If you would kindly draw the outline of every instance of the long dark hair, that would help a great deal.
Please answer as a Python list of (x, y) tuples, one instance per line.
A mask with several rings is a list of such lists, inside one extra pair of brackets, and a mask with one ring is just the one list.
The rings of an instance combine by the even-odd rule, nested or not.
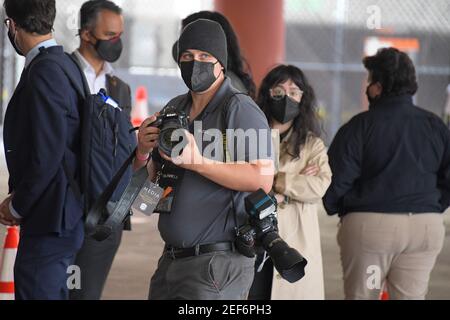
[(206, 19), (214, 21), (220, 24), (224, 31), (227, 39), (228, 57), (228, 64), (227, 69), (232, 72), (241, 80), (249, 95), (254, 99), (256, 95), (256, 87), (252, 77), (249, 65), (246, 60), (241, 54), (239, 43), (236, 34), (227, 18), (218, 12), (208, 11), (199, 11), (201, 12), (193, 13), (182, 20), (182, 28), (183, 28), (190, 23), (199, 19)]
[(299, 157), (301, 148), (305, 143), (309, 133), (311, 133), (317, 137), (320, 137), (322, 132), (316, 110), (316, 98), (314, 90), (301, 70), (295, 66), (289, 65), (279, 65), (270, 71), (265, 77), (262, 82), (257, 99), (257, 103), (265, 114), (269, 122), (272, 122), (273, 117), (270, 111), (269, 105), (271, 101), (270, 89), (290, 79), (303, 91), (303, 96), (299, 107), (301, 111), (299, 115), (295, 118), (293, 123), (294, 135), (290, 142), (292, 147), (287, 150), (293, 150), (295, 154), (290, 154), (295, 158)]

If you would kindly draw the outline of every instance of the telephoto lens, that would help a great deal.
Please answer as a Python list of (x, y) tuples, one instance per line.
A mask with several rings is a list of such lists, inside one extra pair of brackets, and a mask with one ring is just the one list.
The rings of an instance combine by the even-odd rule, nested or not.
[(245, 207), (249, 217), (248, 223), (240, 227), (238, 230), (236, 241), (236, 248), (243, 254), (248, 257), (254, 257), (258, 247), (262, 247), (268, 254), (273, 262), (274, 266), (283, 278), (292, 284), (304, 277), (307, 260), (295, 249), (290, 247), (278, 234), (277, 207), (276, 199), (272, 196), (267, 194), (261, 189), (245, 197)]
[(293, 283), (304, 277), (305, 273), (305, 268), (307, 264), (307, 261), (296, 249), (292, 248), (283, 240), (279, 236), (277, 232), (272, 232), (265, 235), (261, 240), (263, 248), (265, 249), (272, 260), (275, 268), (279, 272), (283, 279), (287, 280), (288, 282)]

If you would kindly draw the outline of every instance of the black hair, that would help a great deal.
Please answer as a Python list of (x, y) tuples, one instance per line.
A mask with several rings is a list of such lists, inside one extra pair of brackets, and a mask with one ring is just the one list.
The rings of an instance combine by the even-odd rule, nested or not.
[(293, 124), (294, 133), (289, 150), (293, 149), (294, 153), (290, 155), (295, 158), (299, 157), (301, 148), (305, 143), (307, 138), (310, 133), (319, 138), (322, 132), (318, 117), (316, 110), (316, 98), (314, 90), (308, 81), (302, 70), (292, 65), (279, 65), (269, 72), (262, 81), (257, 100), (257, 103), (265, 114), (269, 122), (272, 122), (273, 117), (270, 111), (269, 105), (271, 102), (270, 89), (290, 79), (303, 91), (302, 99), (299, 105), (300, 110), (300, 114), (294, 119)]
[(56, 15), (56, 9), (55, 0), (4, 0), (4, 6), (7, 16), (13, 20), (17, 26), (29, 33), (36, 33), (40, 35), (46, 35), (52, 32), (52, 30)]
[(256, 92), (256, 86), (253, 80), (249, 66), (245, 58), (241, 54), (239, 43), (236, 33), (234, 31), (232, 26), (225, 16), (217, 12), (211, 11), (202, 11), (195, 13), (188, 16), (182, 20), (182, 28), (186, 27), (190, 23), (199, 19), (206, 19), (214, 21), (220, 24), (225, 33), (227, 41), (228, 61), (227, 69), (235, 74), (242, 82), (247, 90), (249, 95), (253, 98), (255, 98)]
[(391, 47), (392, 48), (382, 48), (373, 56), (365, 57), (363, 60), (363, 64), (370, 74), (370, 79), (371, 83), (380, 83), (382, 87), (382, 91), (381, 96), (397, 96), (407, 94), (414, 95), (418, 89), (415, 68), (412, 61), (407, 54)]
[(80, 30), (84, 30), (91, 29), (95, 28), (95, 27), (99, 13), (103, 10), (107, 10), (115, 13), (121, 15), (123, 10), (113, 2), (106, 0), (92, 0), (85, 2), (82, 6), (80, 10)]

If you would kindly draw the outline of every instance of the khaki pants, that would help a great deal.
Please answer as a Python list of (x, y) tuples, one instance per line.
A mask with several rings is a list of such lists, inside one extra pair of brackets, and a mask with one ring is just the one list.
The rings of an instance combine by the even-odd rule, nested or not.
[(379, 299), (380, 290), (385, 283), (390, 299), (424, 299), (428, 289), (429, 278), (437, 257), (441, 250), (444, 242), (445, 228), (442, 215), (433, 213), (421, 214), (391, 214), (360, 212), (346, 214), (341, 221), (337, 237), (341, 252), (341, 258), (343, 269), (345, 299)]

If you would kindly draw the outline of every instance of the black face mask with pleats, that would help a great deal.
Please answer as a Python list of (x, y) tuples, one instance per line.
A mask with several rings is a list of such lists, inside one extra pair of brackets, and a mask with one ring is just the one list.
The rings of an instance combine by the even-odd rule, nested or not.
[(270, 112), (274, 119), (278, 121), (279, 123), (284, 124), (290, 121), (295, 119), (300, 113), (300, 104), (287, 96), (286, 95), (283, 99), (277, 100), (272, 99), (269, 104)]
[(117, 61), (120, 57), (123, 49), (123, 45), (122, 41), (120, 37), (118, 37), (108, 40), (101, 40), (96, 38), (97, 42), (94, 47), (100, 58), (108, 62), (112, 63)]
[(182, 77), (187, 87), (193, 92), (203, 92), (209, 89), (216, 80), (217, 79), (214, 74), (214, 67), (216, 63), (206, 62), (202, 62), (193, 60), (186, 62), (181, 62), (180, 66)]

